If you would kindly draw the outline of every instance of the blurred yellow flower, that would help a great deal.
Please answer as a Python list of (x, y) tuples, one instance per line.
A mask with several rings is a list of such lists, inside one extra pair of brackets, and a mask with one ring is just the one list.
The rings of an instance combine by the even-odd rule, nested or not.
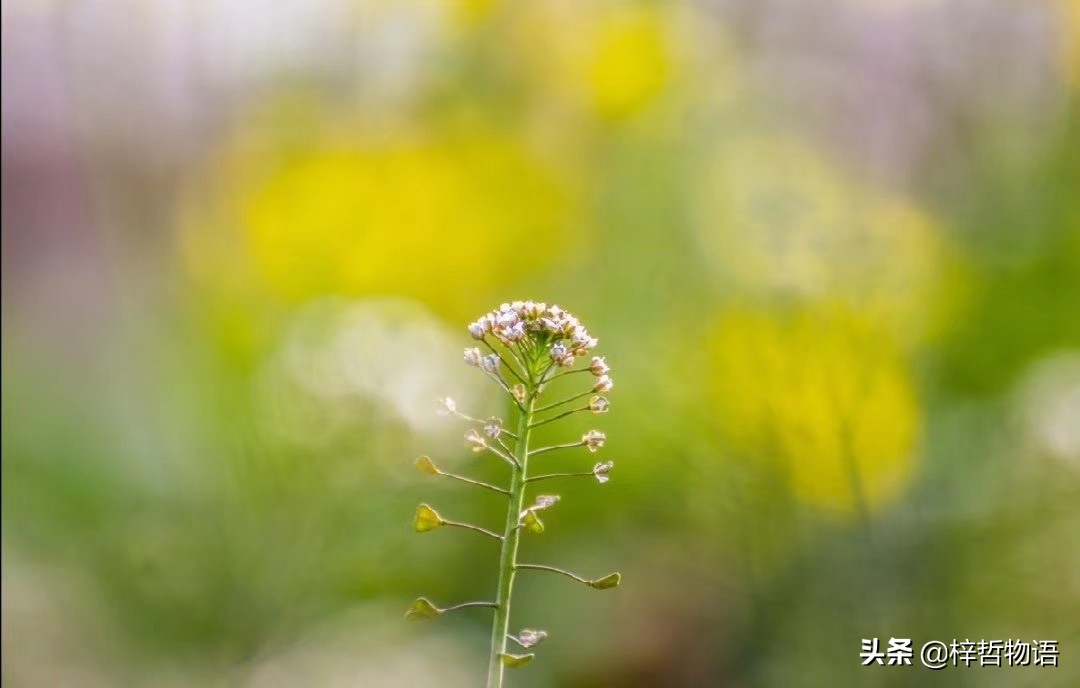
[(724, 314), (716, 327), (709, 352), (713, 362), (712, 384), (720, 428), (735, 454), (781, 472), (795, 496), (806, 503), (840, 514), (881, 507), (898, 498), (915, 470), (920, 414), (909, 371), (892, 338), (846, 307), (821, 305), (786, 315), (735, 309)]
[(599, 114), (606, 117), (618, 117), (636, 110), (658, 93), (667, 82), (671, 65), (663, 24), (655, 13), (638, 10), (631, 13), (619, 14), (606, 18), (597, 27), (593, 50), (586, 56), (587, 64), (586, 76), (594, 107)]
[(566, 262), (587, 249), (587, 237), (578, 232), (576, 202), (556, 170), (547, 166), (517, 139), (486, 130), (465, 136), (416, 141), (399, 137), (377, 147), (334, 138), (295, 150), (281, 151), (260, 141), (256, 151), (229, 155), (212, 182), (212, 193), (193, 210), (183, 242), (191, 273), (213, 293), (245, 293), (262, 305), (268, 297), (287, 306), (327, 294), (350, 296), (389, 295), (413, 297), (453, 318), (474, 309), (477, 295), (501, 293), (556, 257)]
[(517, 26), (514, 35), (514, 49), (523, 41), (535, 47), (526, 59), (536, 79), (567, 99), (575, 101), (598, 118), (612, 120), (634, 114), (660, 94), (670, 81), (675, 62), (669, 17), (663, 10), (649, 5), (599, 2), (565, 3), (541, 2), (527, 7), (516, 16)]
[(941, 284), (946, 256), (944, 241), (933, 219), (911, 203), (850, 179), (811, 148), (789, 137), (756, 135), (722, 141), (700, 181), (697, 228), (705, 255), (717, 268), (715, 277), (736, 289), (753, 296), (842, 301), (912, 343), (932, 332), (942, 313)]

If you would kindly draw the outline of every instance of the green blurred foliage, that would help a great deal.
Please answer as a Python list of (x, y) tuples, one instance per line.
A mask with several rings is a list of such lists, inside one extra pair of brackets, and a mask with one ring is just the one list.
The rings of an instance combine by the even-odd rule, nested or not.
[[(1048, 32), (1008, 36), (1019, 80), (950, 39), (956, 57), (922, 63), (884, 38), (939, 36), (959, 2), (899, 2), (832, 4), (804, 28), (798, 3), (418, 3), (333, 6), (334, 27), (297, 28), (310, 62), (271, 64), (257, 85), (240, 79), (209, 106), (187, 91), (200, 139), (176, 144), (164, 130), (125, 144), (146, 93), (120, 99), (114, 128), (88, 92), (124, 82), (96, 72), (63, 71), (76, 132), (45, 130), (56, 148), (84, 164), (72, 182), (22, 147), (17, 117), (5, 137), (3, 424), (4, 683), (14, 686), (477, 685), (483, 673), (489, 617), (482, 609), (416, 626), (400, 622), (409, 601), (422, 594), (441, 606), (492, 595), (497, 553), (492, 542), (450, 528), (416, 536), (410, 518), (421, 500), (448, 517), (489, 525), (502, 519), (500, 497), (422, 475), (412, 463), (423, 452), (445, 468), (497, 483), (505, 467), (462, 446), (463, 427), (433, 414), (436, 395), (465, 399), (478, 414), (508, 413), (458, 359), (469, 321), (502, 301), (529, 297), (570, 308), (599, 338), (616, 380), (611, 413), (542, 429), (552, 442), (601, 426), (609, 437), (600, 455), (550, 454), (544, 468), (573, 471), (613, 458), (612, 480), (560, 483), (561, 502), (525, 542), (526, 558), (600, 576), (618, 561), (622, 585), (602, 594), (560, 579), (522, 576), (514, 625), (548, 630), (535, 662), (511, 675), (516, 686), (1076, 685), (1080, 608), (1080, 419), (1075, 399), (1080, 389), (1080, 82), (1073, 64), (1080, 23), (1068, 3), (1042, 2), (1026, 16)], [(1062, 643), (1059, 669), (860, 668), (862, 637), (935, 639), (1054, 638)], [(60, 223), (46, 212), (54, 185), (78, 187), (87, 201)], [(76, 32), (44, 45), (69, 58), (107, 41)], [(1015, 18), (1006, 2), (965, 10), (992, 28)], [(10, 18), (32, 38), (43, 17), (22, 6)], [(875, 89), (877, 70), (911, 79), (883, 95)], [(228, 23), (214, 15), (188, 28), (208, 36)], [(116, 20), (58, 13), (58, 19), (100, 27)], [(36, 73), (5, 53), (5, 74)], [(877, 97), (926, 129), (882, 113)], [(125, 49), (152, 54), (152, 35)]]

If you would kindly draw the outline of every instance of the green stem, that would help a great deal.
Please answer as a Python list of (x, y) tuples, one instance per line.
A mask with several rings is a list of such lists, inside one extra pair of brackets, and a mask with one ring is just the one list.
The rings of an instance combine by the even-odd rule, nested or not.
[(519, 438), (515, 448), (516, 465), (512, 467), (510, 497), (500, 555), (497, 603), (492, 630), (487, 688), (502, 688), (504, 669), (501, 655), (506, 653), (513, 585), (517, 563), (516, 559), (521, 530), (518, 526), (519, 516), (523, 508), (527, 475), (528, 443), (535, 402), (534, 389), (529, 389), (527, 405), (520, 415), (517, 434)]
[(520, 570), (532, 570), (545, 571), (559, 574), (570, 578), (580, 583), (587, 584), (591, 583), (588, 579), (560, 568), (552, 566), (535, 564), (519, 564), (515, 567)]
[(547, 474), (529, 477), (526, 480), (526, 482), (533, 482), (550, 479), (566, 477), (595, 476), (596, 474), (592, 471), (585, 472), (568, 472)]
[(573, 414), (591, 410), (589, 405), (586, 406), (569, 410), (548, 418), (532, 423), (530, 427), (533, 428), (537, 427), (556, 421)]

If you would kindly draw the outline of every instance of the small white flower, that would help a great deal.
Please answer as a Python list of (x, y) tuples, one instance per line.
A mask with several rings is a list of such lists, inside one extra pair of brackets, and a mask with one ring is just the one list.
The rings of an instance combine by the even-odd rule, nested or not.
[(500, 359), (498, 355), (494, 354), (489, 354), (481, 359), (479, 363), (482, 369), (490, 373), (497, 373), (499, 369)]
[(607, 375), (602, 375), (597, 380), (593, 388), (593, 392), (604, 393), (609, 392), (613, 387), (613, 380)]
[(561, 498), (557, 495), (537, 495), (533, 505), (530, 509), (535, 510), (540, 510), (549, 508), (555, 505)]
[(605, 375), (610, 371), (610, 367), (606, 363), (605, 357), (594, 357), (589, 367), (590, 372), (595, 376), (599, 377)]
[(504, 329), (502, 333), (505, 339), (510, 342), (515, 342), (519, 341), (525, 337), (526, 333), (525, 323), (521, 321), (517, 321), (510, 326)]
[(552, 360), (559, 365), (565, 367), (573, 366), (574, 356), (570, 351), (568, 347), (561, 343), (556, 343), (551, 348), (549, 354)]
[(464, 349), (464, 360), (467, 365), (475, 367), (480, 365), (481, 361), (481, 354), (479, 348), (475, 347)]
[(447, 416), (455, 412), (456, 412), (456, 403), (451, 397), (444, 397), (437, 400), (437, 406), (436, 413), (441, 416)]
[(493, 439), (497, 439), (503, 430), (503, 423), (500, 418), (492, 416), (487, 421), (484, 426), (484, 433)]
[(610, 480), (610, 472), (614, 465), (614, 461), (607, 461), (605, 462), (597, 463), (593, 469), (593, 474), (598, 482), (598, 483), (603, 484)]
[(537, 645), (547, 637), (547, 632), (543, 630), (522, 629), (517, 636), (517, 640), (520, 645), (525, 648), (531, 648)]
[(487, 445), (483, 436), (475, 429), (470, 429), (465, 436), (465, 445), (470, 448), (475, 452), (479, 452), (485, 449)]
[(519, 315), (504, 304), (503, 308), (495, 315), (495, 323), (498, 328), (508, 328), (514, 325), (519, 321)]
[(567, 347), (561, 343), (556, 343), (551, 348), (549, 353), (552, 360), (558, 361), (569, 352), (568, 351)]
[(603, 432), (596, 430), (591, 430), (583, 435), (582, 442), (590, 452), (595, 452), (605, 444), (606, 436)]
[(471, 323), (468, 327), (469, 332), (472, 337), (477, 340), (482, 340), (486, 333), (487, 328), (486, 328), (484, 319), (480, 319), (475, 322)]
[(535, 515), (535, 512), (541, 511), (550, 508), (559, 502), (560, 498), (558, 495), (538, 495), (535, 499), (533, 504), (520, 512), (519, 517), (519, 522), (531, 513)]
[(573, 331), (571, 335), (571, 342), (575, 350), (580, 350), (582, 354), (593, 348), (598, 344), (598, 340), (590, 336), (587, 331), (583, 326), (578, 326)]
[(577, 318), (567, 313), (562, 320), (562, 334), (567, 337), (571, 337), (581, 326)]
[(594, 396), (590, 399), (589, 406), (589, 410), (596, 414), (600, 414), (608, 412), (609, 408), (609, 401), (604, 396)]

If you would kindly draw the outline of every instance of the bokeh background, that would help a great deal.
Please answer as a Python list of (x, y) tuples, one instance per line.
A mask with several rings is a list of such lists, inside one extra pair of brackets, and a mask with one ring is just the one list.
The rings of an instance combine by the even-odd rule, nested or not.
[[(462, 532), (412, 533), (411, 513), (419, 500), (486, 525), (502, 523), (499, 499), (418, 475), (410, 462), (421, 452), (458, 471), (498, 480), (501, 467), (464, 449), (461, 426), (433, 414), (433, 399), (448, 394), (478, 414), (502, 409), (494, 389), (459, 361), (468, 322), (505, 300), (532, 298), (566, 306), (598, 334), (616, 380), (611, 413), (599, 420), (616, 466), (611, 483), (567, 482), (544, 536), (525, 541), (525, 556), (595, 575), (619, 568), (625, 585), (605, 594), (547, 576), (521, 577), (514, 623), (550, 631), (534, 665), (510, 675), (514, 686), (1080, 686), (1080, 5), (1074, 0), (704, 0), (676, 3), (587, 0), (12, 1), (3, 3), (3, 684), (16, 687), (477, 686), (484, 677), (490, 614), (479, 610), (421, 625), (401, 621), (407, 602), (421, 593), (443, 603), (492, 596), (497, 555), (491, 543)], [(1059, 640), (1059, 668), (861, 668), (861, 638)], [(587, 471), (594, 457), (567, 453), (549, 465)]]

